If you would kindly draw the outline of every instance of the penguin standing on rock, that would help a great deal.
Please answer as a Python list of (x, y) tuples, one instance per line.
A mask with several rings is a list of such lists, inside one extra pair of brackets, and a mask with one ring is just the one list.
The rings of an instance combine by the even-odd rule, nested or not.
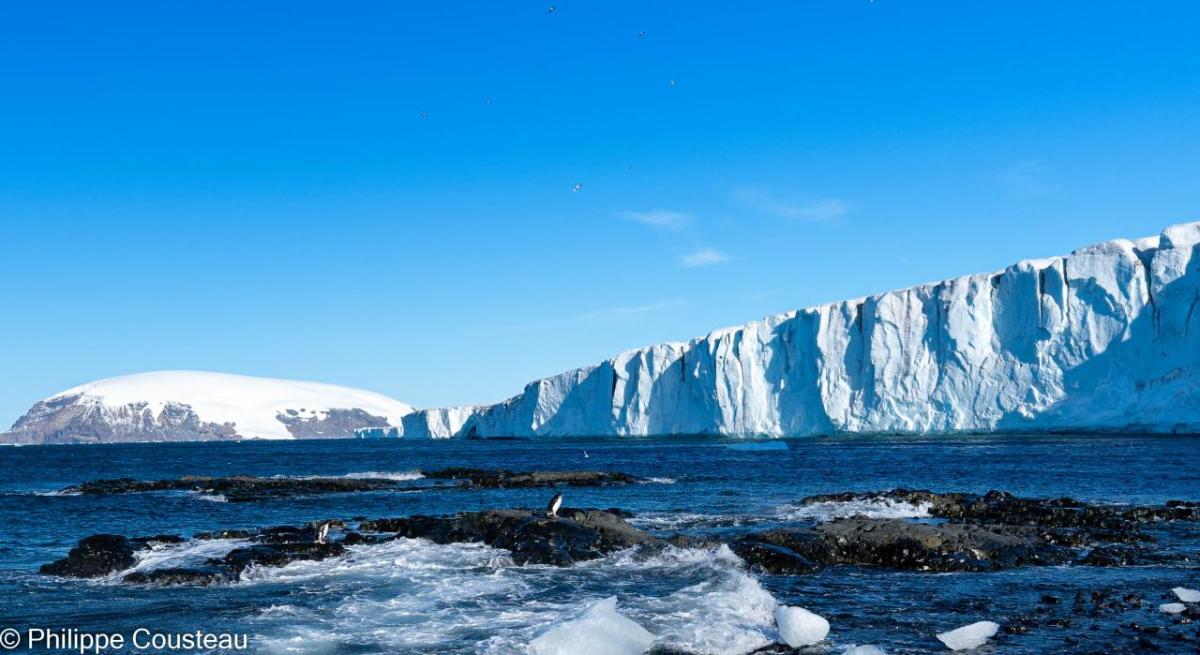
[(318, 527), (315, 541), (319, 544), (325, 544), (326, 542), (330, 526), (330, 522), (323, 522)]
[(563, 496), (561, 492), (556, 494), (550, 501), (547, 507), (547, 516), (551, 518), (557, 518), (557, 513), (562, 504)]

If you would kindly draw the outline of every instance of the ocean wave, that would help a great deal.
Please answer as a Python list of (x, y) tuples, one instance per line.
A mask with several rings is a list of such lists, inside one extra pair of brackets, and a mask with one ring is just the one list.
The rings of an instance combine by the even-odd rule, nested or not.
[(783, 505), (777, 508), (775, 514), (777, 518), (787, 521), (808, 521), (825, 522), (840, 518), (859, 516), (875, 519), (902, 518), (918, 518), (929, 517), (930, 503), (926, 502), (918, 504), (887, 498), (871, 498), (862, 500), (821, 502), (803, 505)]
[(169, 568), (182, 568), (200, 566), (212, 558), (220, 558), (233, 549), (250, 544), (249, 540), (241, 539), (214, 539), (210, 540), (192, 540), (179, 543), (151, 543), (150, 547), (135, 552), (136, 561), (133, 567), (109, 575), (107, 581), (116, 581), (133, 572), (146, 572)]
[(500, 655), (525, 653), (530, 640), (616, 591), (622, 612), (658, 636), (661, 644), (696, 653), (748, 652), (772, 642), (774, 598), (743, 570), (741, 562), (726, 546), (709, 549), (630, 549), (570, 567), (514, 566), (508, 552), (479, 544), (437, 545), (421, 539), (399, 539), (382, 544), (352, 547), (348, 556), (317, 562), (294, 562), (281, 568), (259, 568), (245, 573), (240, 584), (297, 586), (321, 590), (316, 607), (273, 606), (255, 616), (256, 629), (265, 652), (296, 653), (315, 649), (376, 648), (403, 651), (461, 651)]

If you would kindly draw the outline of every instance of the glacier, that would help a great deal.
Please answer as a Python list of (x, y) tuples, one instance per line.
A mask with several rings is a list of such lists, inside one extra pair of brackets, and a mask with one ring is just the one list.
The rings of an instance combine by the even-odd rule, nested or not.
[(1200, 424), (1200, 222), (1170, 226), (1157, 237), (1113, 240), (1077, 250), (1066, 256), (1022, 261), (1003, 269), (780, 314), (684, 342), (665, 343), (628, 351), (606, 361), (532, 382), (519, 394), (501, 403), (417, 410), (379, 394), (331, 386), (187, 372), (141, 374), (84, 385), (37, 403), (0, 441), (19, 442), (347, 436), (425, 438), (693, 435), (766, 436), (770, 437), (854, 434), (943, 435), (966, 433), (1199, 433)]
[(607, 361), (532, 382), (518, 395), (499, 404), (419, 410), (403, 417), (399, 433), (406, 437), (717, 435), (801, 436), (847, 434), (943, 435), (960, 433), (1117, 432), (1183, 433), (1200, 430), (1200, 222), (1171, 226), (1155, 238), (1119, 239), (1079, 249), (1066, 256), (1021, 261), (998, 272), (967, 276), (781, 314), (685, 342), (666, 343), (625, 352)]

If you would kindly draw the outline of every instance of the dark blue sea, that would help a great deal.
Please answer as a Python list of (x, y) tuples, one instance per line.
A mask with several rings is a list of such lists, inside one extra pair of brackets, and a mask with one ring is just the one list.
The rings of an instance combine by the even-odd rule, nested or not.
[[(799, 504), (809, 494), (902, 487), (975, 492), (997, 489), (1028, 496), (1068, 496), (1101, 503), (1159, 504), (1169, 499), (1200, 500), (1200, 438), (1134, 436), (904, 439), (842, 438), (758, 442), (706, 439), (523, 441), (317, 441), (0, 447), (0, 625), (130, 633), (136, 629), (246, 633), (253, 653), (524, 653), (529, 640), (600, 599), (615, 595), (619, 610), (656, 635), (662, 645), (693, 653), (746, 653), (775, 641), (772, 612), (776, 603), (801, 605), (828, 618), (832, 626), (828, 641), (810, 652), (839, 653), (851, 645), (875, 644), (889, 654), (947, 652), (933, 634), (982, 619), (1005, 624), (1045, 610), (1041, 598), (1107, 590), (1144, 594), (1148, 604), (1131, 615), (1076, 619), (1068, 626), (1001, 634), (976, 652), (1026, 654), (1088, 652), (1133, 619), (1144, 627), (1176, 620), (1157, 610), (1175, 586), (1200, 587), (1197, 563), (1120, 568), (1038, 567), (991, 573), (920, 574), (838, 566), (807, 576), (769, 576), (750, 572), (724, 547), (622, 552), (572, 567), (514, 566), (504, 552), (476, 544), (439, 545), (411, 539), (353, 547), (346, 557), (254, 570), (235, 583), (205, 587), (141, 587), (109, 579), (82, 581), (41, 576), (37, 566), (62, 557), (81, 538), (94, 533), (190, 535), (201, 531), (297, 524), (318, 519), (443, 514), (487, 508), (545, 506), (549, 491), (428, 489), (327, 495), (238, 503), (181, 492), (96, 496), (56, 494), (63, 487), (99, 478), (161, 479), (186, 475), (391, 476), (420, 483), (417, 471), (453, 466), (624, 471), (650, 481), (622, 487), (566, 489), (567, 506), (629, 509), (637, 526), (658, 533), (714, 534), (808, 523), (854, 514), (922, 518), (922, 508), (900, 503)], [(230, 549), (229, 539), (158, 548), (143, 555), (138, 568), (186, 565)], [(1191, 524), (1154, 532), (1165, 549), (1200, 555), (1200, 526)], [(1177, 652), (1196, 652), (1194, 639)]]

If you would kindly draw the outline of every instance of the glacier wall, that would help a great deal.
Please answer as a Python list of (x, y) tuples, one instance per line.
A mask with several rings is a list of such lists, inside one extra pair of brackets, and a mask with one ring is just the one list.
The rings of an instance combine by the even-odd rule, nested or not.
[(626, 352), (602, 363), (532, 382), (521, 394), (496, 405), (419, 410), (402, 418), (401, 434), (412, 437), (710, 434), (792, 436), (848, 433), (941, 434), (976, 432), (1200, 432), (1200, 222), (1169, 227), (1158, 238), (1110, 241), (1055, 258), (1023, 261), (996, 273), (968, 276), (782, 314), (686, 342), (662, 344)]

